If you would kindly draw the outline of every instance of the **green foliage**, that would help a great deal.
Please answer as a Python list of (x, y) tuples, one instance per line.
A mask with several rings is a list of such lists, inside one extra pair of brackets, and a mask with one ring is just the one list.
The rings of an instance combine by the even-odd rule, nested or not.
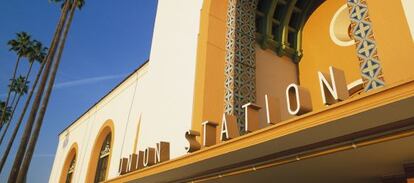
[[(65, 2), (70, 1), (70, 3), (72, 3), (76, 0), (49, 0), (49, 2), (58, 3), (62, 3), (61, 6), (63, 8)], [(77, 0), (77, 6), (80, 11), (85, 4), (85, 1), (83, 0)]]
[(10, 87), (10, 91), (14, 92), (19, 95), (22, 95), (27, 94), (28, 90), (28, 85), (29, 81), (26, 81), (26, 78), (22, 76), (19, 76), (19, 77), (13, 80), (9, 86)]
[(11, 40), (7, 43), (10, 48), (9, 49), (10, 51), (14, 51), (20, 57), (26, 57), (30, 49), (31, 45), (31, 36), (25, 32), (18, 32), (20, 33), (16, 33), (16, 39)]
[(47, 55), (48, 49), (47, 47), (43, 47), (42, 43), (36, 40), (35, 40), (31, 42), (31, 45), (27, 55), (29, 62), (31, 63), (35, 61), (36, 61), (41, 64), (44, 60)]
[(9, 107), (5, 108), (5, 103), (4, 101), (0, 101), (0, 116), (2, 116), (4, 112), (5, 111), (6, 111), (5, 114), (5, 116), (3, 120), (1, 121), (0, 122), (0, 126), (1, 126), (8, 121), (9, 121), (9, 120), (11, 116), (12, 111), (11, 107)]

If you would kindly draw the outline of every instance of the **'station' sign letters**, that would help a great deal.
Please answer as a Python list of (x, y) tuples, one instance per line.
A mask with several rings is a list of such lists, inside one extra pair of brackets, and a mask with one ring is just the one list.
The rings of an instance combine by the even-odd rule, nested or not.
[[(237, 119), (234, 115), (223, 114), (222, 121), (220, 127), (217, 122), (209, 121), (201, 122), (203, 136), (201, 144), (196, 138), (201, 136), (199, 131), (189, 130), (184, 133), (188, 144), (185, 150), (190, 153), (197, 151), (204, 147), (208, 147), (216, 145), (216, 129), (220, 129), (218, 134), (221, 143), (241, 136), (237, 123)], [(358, 90), (358, 86), (348, 87), (345, 80), (345, 75), (343, 71), (331, 66), (329, 69), (329, 74), (317, 72), (320, 85), (321, 96), (325, 105), (331, 105), (349, 98), (350, 94)], [(140, 151), (136, 154), (132, 154), (125, 158), (121, 158), (119, 166), (119, 175), (128, 173), (166, 161), (170, 160), (170, 144), (167, 142), (160, 142), (156, 144), (156, 148), (148, 147), (144, 151)], [(309, 91), (305, 88), (293, 83), (287, 86), (285, 93), (287, 104), (287, 110), (290, 115), (299, 116), (312, 111), (312, 102)], [(259, 130), (259, 112), (263, 108), (253, 103), (248, 103), (243, 106), (245, 113), (245, 132), (250, 133)], [(280, 110), (280, 99), (265, 94), (265, 105), (263, 109), (266, 113), (266, 124), (273, 125), (281, 121)], [(362, 82), (358, 84), (362, 89)]]
[[(345, 75), (343, 71), (331, 66), (329, 69), (329, 74), (318, 72), (318, 76), (322, 98), (325, 105), (331, 105), (347, 99), (356, 87), (348, 89), (345, 79)], [(299, 116), (312, 111), (312, 103), (309, 91), (307, 89), (296, 84), (292, 83), (286, 89), (287, 110), (290, 115)], [(197, 138), (201, 134), (196, 131), (190, 130), (185, 133), (185, 137), (188, 142), (188, 146), (185, 148), (188, 153), (194, 152), (199, 150), (203, 147), (208, 147), (216, 144), (216, 129), (218, 126), (217, 122), (207, 121), (202, 123), (203, 138), (201, 143), (198, 142)], [(220, 127), (219, 138), (221, 142), (233, 139), (238, 137), (241, 135), (238, 129), (236, 116), (223, 114), (222, 122)], [(263, 108), (253, 103), (248, 103), (243, 106), (245, 113), (245, 132), (250, 133), (259, 129), (259, 111)], [(265, 95), (265, 104), (264, 109), (266, 113), (266, 121), (268, 125), (273, 125), (281, 121), (280, 112), (280, 100), (269, 95)]]

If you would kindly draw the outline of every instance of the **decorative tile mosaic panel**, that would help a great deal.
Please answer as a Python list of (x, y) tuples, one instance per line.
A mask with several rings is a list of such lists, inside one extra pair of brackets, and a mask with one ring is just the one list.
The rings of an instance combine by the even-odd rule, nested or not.
[(226, 47), (225, 88), (225, 113), (235, 115), (241, 131), (244, 131), (244, 112), (242, 105), (247, 103), (256, 101), (255, 76), (256, 65), (255, 64), (255, 16), (258, 0), (228, 0), (227, 23)]
[(371, 21), (369, 17), (368, 7), (366, 0), (348, 0), (348, 5), (350, 13), (352, 35), (356, 42), (357, 55), (359, 59), (360, 63), (361, 75), (363, 79), (364, 83), (364, 90), (367, 91), (384, 86), (385, 84), (379, 57), (378, 58), (377, 48)]

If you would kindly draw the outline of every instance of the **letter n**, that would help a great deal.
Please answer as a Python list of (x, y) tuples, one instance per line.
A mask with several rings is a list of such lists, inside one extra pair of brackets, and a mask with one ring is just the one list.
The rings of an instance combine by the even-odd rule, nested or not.
[(348, 91), (344, 72), (341, 70), (330, 66), (329, 69), (330, 73), (330, 77), (327, 77), (326, 74), (322, 73), (323, 72), (318, 72), (319, 79), (322, 98), (325, 105), (329, 105), (345, 100), (349, 97), (349, 93)]

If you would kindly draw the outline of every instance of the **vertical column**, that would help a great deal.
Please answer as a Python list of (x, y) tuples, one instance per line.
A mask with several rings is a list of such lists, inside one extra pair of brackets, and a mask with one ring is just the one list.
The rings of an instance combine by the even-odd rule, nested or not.
[(237, 122), (241, 131), (244, 131), (244, 111), (242, 107), (245, 104), (251, 102), (255, 102), (256, 98), (255, 69), (256, 68), (255, 61), (255, 14), (258, 0), (229, 0), (227, 16), (226, 52), (225, 81), (225, 113), (237, 116)]
[(374, 31), (372, 27), (372, 23), (369, 17), (368, 6), (366, 0), (348, 0), (348, 5), (350, 12), (351, 25), (351, 29), (352, 37), (356, 40), (356, 45), (357, 55), (359, 59), (362, 78), (364, 82), (364, 90), (367, 91), (381, 87), (385, 85), (379, 55), (378, 57), (377, 47), (374, 35)]

